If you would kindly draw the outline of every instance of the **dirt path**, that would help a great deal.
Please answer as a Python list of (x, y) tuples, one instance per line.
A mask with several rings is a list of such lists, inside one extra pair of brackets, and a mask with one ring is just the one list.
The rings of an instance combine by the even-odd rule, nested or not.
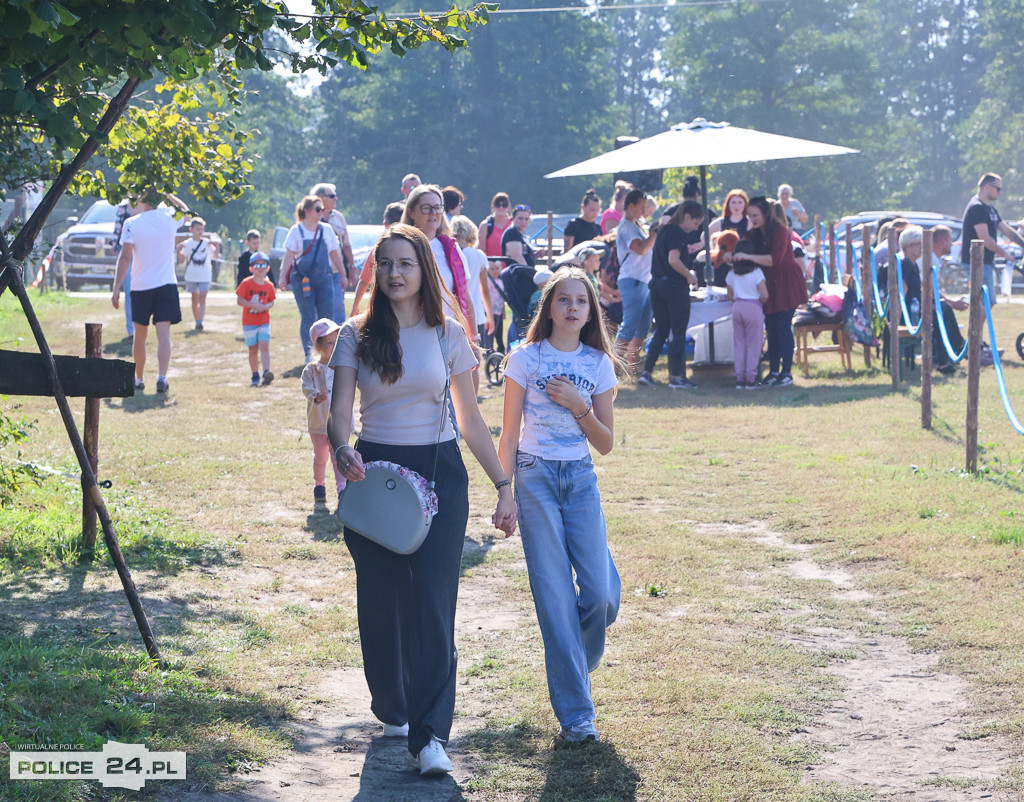
[[(828, 627), (814, 627), (791, 639), (803, 649), (828, 652), (853, 651), (857, 656), (847, 661), (833, 661), (826, 670), (840, 678), (845, 688), (844, 696), (795, 738), (826, 746), (827, 759), (807, 769), (807, 779), (862, 788), (887, 799), (938, 802), (955, 802), (999, 798), (997, 779), (1014, 765), (1011, 751), (997, 738), (964, 739), (964, 733), (979, 732), (981, 723), (968, 712), (967, 684), (959, 678), (936, 670), (940, 655), (912, 652), (906, 640), (890, 636), (866, 636), (855, 631)], [(830, 582), (834, 598), (861, 604), (881, 624), (888, 622), (885, 614), (871, 605), (873, 595), (857, 586), (853, 576), (841, 570), (826, 571), (807, 557), (788, 563), (788, 570), (800, 580)], [(777, 534), (763, 530), (755, 539), (769, 547), (805, 553), (810, 547), (787, 542)]]
[[(936, 670), (938, 655), (913, 653), (905, 640), (890, 636), (867, 636), (852, 630), (812, 625), (790, 639), (805, 650), (855, 652), (853, 660), (832, 661), (826, 670), (838, 677), (845, 688), (844, 696), (794, 738), (824, 747), (825, 759), (806, 769), (805, 779), (857, 788), (887, 800), (941, 802), (1000, 799), (997, 778), (1013, 766), (1013, 754), (996, 738), (965, 739), (963, 735), (981, 726), (968, 712), (966, 682)], [(248, 789), (236, 794), (196, 793), (175, 797), (190, 802), (306, 802), (356, 800), (367, 802), (446, 802), (465, 799), (461, 789), (474, 774), (474, 759), (460, 749), (460, 735), (483, 724), (472, 712), (486, 706), (486, 688), (472, 681), (460, 686), (458, 710), (449, 751), (456, 769), (452, 777), (421, 779), (402, 739), (385, 739), (369, 710), (369, 697), (360, 669), (340, 669), (329, 674), (311, 698), (327, 702), (309, 705), (292, 724), (298, 746), (293, 753), (250, 775)], [(462, 581), (457, 626), (457, 642), (477, 646), (527, 622), (528, 614), (502, 597), (504, 576), (482, 566)], [(827, 571), (806, 556), (779, 567), (803, 582), (825, 581), (834, 586), (834, 597), (865, 606), (869, 614), (884, 624), (886, 615), (872, 606), (872, 594), (858, 587), (852, 576), (840, 570)], [(810, 547), (791, 544), (757, 523), (742, 530), (767, 548), (805, 553)], [(518, 539), (493, 543), (493, 548), (521, 553)], [(467, 539), (467, 555), (482, 546)]]
[[(298, 744), (293, 752), (248, 776), (248, 789), (234, 794), (205, 792), (174, 795), (183, 802), (339, 802), (357, 799), (361, 802), (447, 802), (464, 799), (460, 788), (475, 773), (472, 758), (460, 750), (461, 735), (485, 724), (473, 712), (485, 706), (486, 690), (481, 682), (460, 680), (457, 710), (448, 750), (456, 770), (451, 776), (422, 779), (403, 738), (382, 738), (380, 725), (370, 712), (370, 698), (361, 668), (343, 668), (330, 672), (310, 696), (312, 700), (289, 725)], [(456, 619), (456, 643), (465, 651), (480, 651), (509, 631), (529, 623), (521, 610), (502, 596), (508, 581), (501, 572), (479, 567), (461, 581)], [(463, 557), (470, 557), (483, 550), (522, 552), (518, 539), (482, 544), (467, 538)]]

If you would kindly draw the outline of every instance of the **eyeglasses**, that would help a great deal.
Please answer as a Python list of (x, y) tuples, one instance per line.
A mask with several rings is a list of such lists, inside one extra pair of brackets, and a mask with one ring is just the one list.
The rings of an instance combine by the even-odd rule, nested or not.
[(403, 275), (408, 275), (412, 272), (413, 268), (420, 264), (412, 259), (401, 259), (396, 262), (389, 259), (382, 259), (377, 261), (377, 271), (383, 274), (389, 273), (394, 270)]
[(444, 209), (443, 205), (439, 205), (422, 204), (417, 207), (419, 212), (424, 215), (435, 214), (440, 214)]
[(519, 204), (514, 207), (514, 212), (519, 212), (523, 211), (530, 212), (531, 210), (530, 206), (523, 204)]
[(997, 192), (1001, 192), (1002, 186), (1000, 185), (994, 185), (995, 184), (992, 185)]
[(319, 213), (323, 211), (323, 207), (321, 206), (314, 206), (312, 210), (318, 213)]
[(325, 197), (331, 199), (335, 199), (337, 198), (337, 194), (326, 194), (322, 197)]
[(493, 206), (496, 208), (507, 208), (509, 205), (509, 201), (503, 200), (499, 200), (494, 202)]

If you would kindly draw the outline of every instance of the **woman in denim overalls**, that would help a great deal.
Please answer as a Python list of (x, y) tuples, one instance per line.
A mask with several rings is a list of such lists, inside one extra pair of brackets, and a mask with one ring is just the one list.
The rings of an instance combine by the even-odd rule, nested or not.
[(309, 335), (310, 326), (319, 318), (332, 318), (334, 310), (334, 284), (331, 266), (344, 272), (339, 243), (332, 227), (319, 221), (323, 203), (318, 196), (308, 195), (296, 207), (297, 223), (290, 229), (285, 244), (286, 251), (282, 260), (281, 273), (282, 286), (291, 289), (300, 312), (299, 333), (306, 359), (310, 357), (312, 345)]

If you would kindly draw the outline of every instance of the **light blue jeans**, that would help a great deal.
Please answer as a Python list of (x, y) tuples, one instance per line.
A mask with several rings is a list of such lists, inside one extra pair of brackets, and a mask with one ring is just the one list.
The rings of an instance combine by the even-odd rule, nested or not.
[(652, 320), (652, 309), (649, 286), (647, 283), (631, 278), (618, 278), (618, 288), (622, 297), (623, 313), (623, 318), (616, 337), (616, 341), (625, 342), (635, 339), (644, 340), (649, 332)]
[(332, 273), (334, 281), (334, 310), (332, 318), (336, 323), (340, 325), (345, 322), (346, 318), (345, 299), (345, 288), (344, 284), (348, 281), (340, 271), (339, 273)]
[(589, 672), (597, 669), (604, 651), (606, 628), (617, 619), (622, 584), (607, 545), (606, 525), (591, 456), (570, 461), (548, 460), (519, 451), (515, 473), (515, 493), (519, 511), (519, 523), (533, 597), (544, 644), (547, 679), (552, 706), (561, 726), (569, 727), (594, 719), (595, 711), (590, 692)]

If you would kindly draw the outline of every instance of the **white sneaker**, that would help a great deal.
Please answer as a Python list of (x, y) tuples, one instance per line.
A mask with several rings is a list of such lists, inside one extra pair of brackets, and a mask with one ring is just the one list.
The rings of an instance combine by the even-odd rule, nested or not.
[(392, 725), (385, 723), (383, 725), (383, 737), (408, 737), (409, 727), (408, 723), (401, 725)]
[(445, 751), (443, 744), (438, 738), (432, 737), (430, 742), (420, 751), (417, 759), (421, 775), (435, 775), (453, 772), (453, 766)]

